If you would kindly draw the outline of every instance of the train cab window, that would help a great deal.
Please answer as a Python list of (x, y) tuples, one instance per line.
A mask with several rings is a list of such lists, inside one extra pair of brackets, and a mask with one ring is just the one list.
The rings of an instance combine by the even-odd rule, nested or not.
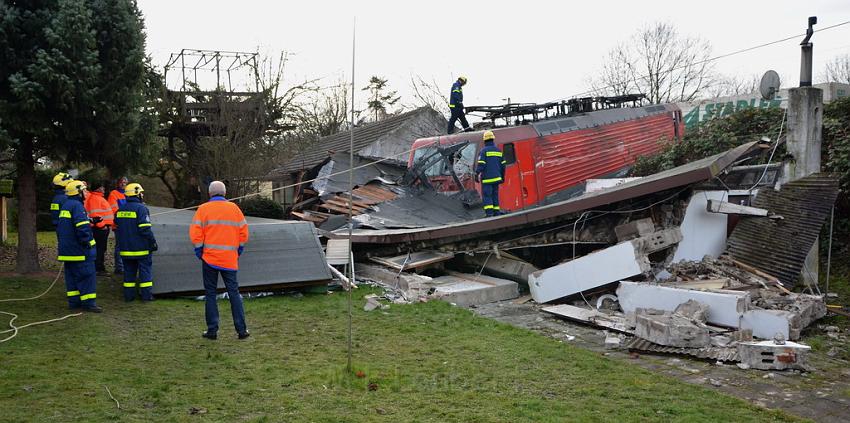
[(513, 143), (511, 143), (502, 145), (503, 153), (503, 158), (506, 162), (506, 166), (512, 164), (516, 162), (516, 156), (515, 147)]

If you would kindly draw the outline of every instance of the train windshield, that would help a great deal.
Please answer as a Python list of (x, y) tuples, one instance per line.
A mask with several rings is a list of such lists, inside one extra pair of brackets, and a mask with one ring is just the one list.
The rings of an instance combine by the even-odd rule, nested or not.
[[(424, 176), (430, 177), (451, 176), (451, 168), (459, 176), (466, 175), (470, 175), (474, 173), (476, 158), (476, 145), (472, 144), (467, 144), (449, 158), (449, 160), (433, 160), (432, 164), (423, 170)], [(436, 146), (430, 146), (417, 149), (414, 153), (413, 160), (414, 165), (422, 162), (435, 155), (440, 155)]]

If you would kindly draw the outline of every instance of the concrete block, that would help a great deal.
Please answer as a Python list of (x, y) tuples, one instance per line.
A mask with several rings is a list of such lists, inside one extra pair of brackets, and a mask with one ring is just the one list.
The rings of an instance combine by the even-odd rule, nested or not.
[(711, 213), (707, 211), (708, 200), (724, 201), (728, 198), (726, 191), (695, 191), (689, 202), (680, 228), (682, 233), (682, 240), (678, 245), (672, 262), (676, 263), (684, 260), (693, 261), (700, 261), (706, 256), (716, 258), (726, 249), (727, 216), (723, 214)]
[(680, 229), (676, 227), (655, 232), (631, 241), (635, 246), (639, 254), (646, 255), (671, 247), (682, 240), (682, 235)]
[(811, 347), (806, 345), (788, 341), (780, 345), (771, 340), (757, 342), (747, 342), (739, 343), (737, 347), (742, 364), (748, 365), (751, 368), (766, 370), (777, 370), (794, 369), (807, 370), (807, 363), (808, 357)]
[(477, 305), (512, 299), (519, 296), (518, 284), (512, 281), (488, 276), (457, 273), (452, 271), (452, 275), (436, 277), (429, 283), (434, 291), (431, 297), (462, 306)]
[(539, 303), (544, 303), (608, 284), (649, 271), (651, 266), (645, 256), (639, 254), (633, 240), (632, 240), (580, 257), (574, 260), (529, 274), (529, 286), (533, 299)]
[(397, 270), (393, 270), (383, 266), (363, 263), (355, 263), (355, 274), (360, 277), (368, 278), (390, 287), (397, 287), (404, 291), (415, 290), (420, 289), (431, 281), (432, 278), (425, 276), (411, 273), (401, 272), (401, 275)]
[(799, 316), (794, 313), (782, 310), (749, 310), (742, 315), (740, 327), (743, 329), (748, 329), (752, 331), (753, 336), (763, 339), (774, 339), (775, 336), (781, 335), (783, 339), (799, 339), (799, 329), (792, 338), (791, 328), (794, 320), (799, 320)]
[(674, 313), (694, 321), (698, 321), (703, 323), (707, 321), (709, 313), (709, 308), (707, 305), (691, 299), (686, 302), (679, 305), (674, 311)]
[(692, 323), (690, 319), (678, 315), (666, 313), (660, 315), (658, 311), (638, 309), (635, 316), (636, 320), (635, 335), (639, 337), (660, 345), (687, 348), (700, 348), (710, 345), (711, 341), (708, 329)]
[(620, 347), (621, 340), (618, 336), (609, 334), (608, 336), (607, 334), (604, 343), (605, 349), (616, 349)]
[(628, 240), (640, 237), (655, 232), (655, 226), (653, 220), (650, 218), (645, 218), (626, 223), (615, 227), (614, 229), (618, 242), (622, 242)]
[(738, 328), (741, 316), (747, 311), (750, 300), (750, 293), (737, 291), (714, 291), (710, 292), (668, 287), (644, 283), (621, 281), (617, 290), (617, 294), (622, 310), (626, 313), (633, 312), (638, 308), (651, 308), (673, 312), (681, 304), (693, 299), (709, 306), (708, 323), (727, 327)]

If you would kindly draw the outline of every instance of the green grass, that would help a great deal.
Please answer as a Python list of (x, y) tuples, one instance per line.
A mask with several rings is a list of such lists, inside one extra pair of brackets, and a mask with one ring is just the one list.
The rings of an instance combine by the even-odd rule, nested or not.
[[(55, 248), (57, 246), (57, 242), (56, 233), (53, 231), (38, 231), (37, 234), (37, 239), (38, 245), (42, 246), (46, 246)], [(18, 243), (18, 232), (8, 232), (8, 238), (5, 244), (11, 247), (17, 247)]]
[[(122, 420), (132, 422), (195, 421), (377, 421), (396, 422), (419, 421), (552, 421), (794, 421), (783, 413), (765, 410), (705, 388), (687, 384), (555, 340), (490, 320), (441, 302), (393, 306), (385, 311), (362, 312), (363, 295), (374, 291), (362, 288), (354, 295), (354, 368), (366, 373), (363, 379), (346, 373), (346, 294), (272, 297), (246, 300), (247, 320), (253, 336), (245, 341), (236, 341), (226, 302), (220, 302), (222, 323), (218, 341), (203, 340), (203, 303), (191, 300), (159, 300), (151, 304), (120, 302), (120, 284), (101, 280), (98, 300), (107, 310), (101, 315), (86, 315), (47, 325), (25, 328), (12, 341), (0, 344), (0, 420), (83, 422)], [(61, 282), (47, 296), (33, 301), (0, 304), (2, 310), (20, 314), (18, 325), (66, 314)], [(50, 282), (44, 279), (0, 278), (0, 298), (30, 296), (43, 290)], [(121, 403), (120, 411), (106, 393), (105, 385)], [(206, 410), (202, 415), (190, 415), (192, 407)]]

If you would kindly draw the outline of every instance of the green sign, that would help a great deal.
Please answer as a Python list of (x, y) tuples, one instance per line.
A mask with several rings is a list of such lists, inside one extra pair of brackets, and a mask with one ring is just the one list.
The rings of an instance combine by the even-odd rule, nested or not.
[(12, 195), (13, 187), (13, 180), (3, 179), (1, 180), (0, 181), (0, 195), (8, 197)]
[(701, 122), (717, 117), (722, 117), (747, 108), (780, 108), (783, 100), (783, 98), (777, 98), (770, 100), (765, 100), (758, 98), (751, 98), (702, 104), (694, 107), (683, 117), (685, 125), (687, 129), (693, 129)]

